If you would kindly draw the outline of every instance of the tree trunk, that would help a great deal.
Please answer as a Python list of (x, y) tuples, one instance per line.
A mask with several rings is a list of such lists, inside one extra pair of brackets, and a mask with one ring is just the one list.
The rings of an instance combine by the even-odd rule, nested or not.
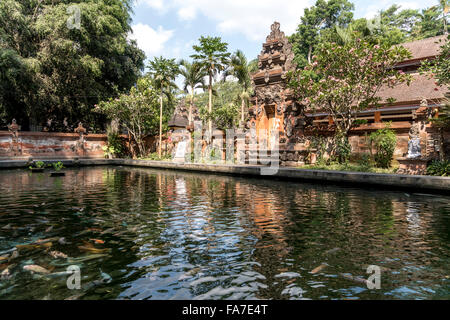
[(192, 121), (192, 114), (194, 99), (194, 88), (192, 88), (192, 92), (190, 104), (189, 111), (188, 121), (188, 125), (190, 126)]
[(439, 130), (440, 138), (440, 142), (439, 140), (440, 146), (440, 151), (439, 153), (440, 157), (440, 161), (445, 161), (446, 156), (445, 153), (444, 134), (444, 130), (441, 126), (438, 130)]
[(243, 123), (245, 119), (244, 118), (245, 101), (245, 99), (243, 98), (241, 98), (241, 119), (242, 123)]
[[(213, 75), (209, 74), (209, 100), (208, 111), (210, 116), (211, 116), (212, 110), (212, 76)], [(212, 133), (212, 121), (210, 117), (209, 119), (208, 125), (209, 129), (209, 142), (211, 141)]]
[(308, 63), (311, 64), (312, 49), (312, 45), (309, 46), (308, 55)]
[(163, 106), (163, 97), (162, 92), (161, 90), (160, 103), (160, 126), (159, 143), (159, 158), (163, 157), (162, 156), (162, 124)]

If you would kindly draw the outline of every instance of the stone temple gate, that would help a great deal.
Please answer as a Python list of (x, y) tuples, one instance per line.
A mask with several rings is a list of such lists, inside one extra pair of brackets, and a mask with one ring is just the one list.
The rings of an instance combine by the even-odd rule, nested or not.
[(295, 70), (294, 61), (294, 53), (288, 39), (280, 29), (280, 24), (276, 21), (271, 27), (271, 32), (267, 37), (260, 55), (258, 57), (258, 72), (252, 75), (252, 81), (256, 92), (251, 100), (251, 106), (249, 109), (249, 120), (246, 125), (247, 129), (256, 129), (259, 142), (263, 142), (270, 149), (274, 143), (275, 132), (277, 131), (278, 135), (281, 161), (298, 161), (299, 156), (294, 147), (291, 147), (290, 141), (293, 135), (293, 130), (299, 123), (300, 106), (294, 102), (287, 87), (287, 76), (288, 72)]
[[(280, 24), (276, 22), (271, 25), (271, 31), (262, 47), (262, 51), (258, 57), (258, 71), (252, 74), (252, 82), (254, 89), (254, 94), (250, 100), (247, 121), (244, 127), (237, 130), (236, 145), (238, 150), (235, 155), (236, 162), (267, 164), (277, 158), (282, 166), (300, 166), (306, 163), (314, 163), (319, 156), (327, 156), (327, 145), (334, 133), (335, 127), (333, 118), (323, 110), (307, 109), (296, 101), (287, 84), (289, 71), (295, 71), (294, 53), (287, 37), (280, 29)], [(420, 125), (420, 148), (422, 158), (427, 160), (450, 154), (450, 134), (449, 130), (440, 132), (433, 124), (431, 119), (438, 117), (447, 93), (447, 88), (435, 86), (436, 80), (420, 73), (420, 68), (422, 61), (433, 59), (440, 54), (439, 41), (446, 39), (444, 35), (401, 44), (412, 53), (411, 58), (397, 64), (395, 68), (411, 75), (412, 79), (410, 84), (401, 84), (392, 88), (383, 86), (376, 95), (380, 98), (380, 104), (358, 112), (355, 117), (362, 122), (349, 131), (349, 140), (352, 150), (352, 160), (357, 160), (373, 151), (368, 140), (370, 133), (386, 127), (386, 123), (390, 123), (390, 127), (397, 135), (397, 144), (394, 155), (394, 160), (399, 162), (408, 155), (411, 128)], [(187, 106), (182, 103), (169, 125), (173, 129), (184, 129), (183, 134), (179, 136), (174, 135), (172, 141), (179, 141), (183, 139), (191, 139), (192, 126), (188, 126)], [(226, 149), (225, 144), (221, 151), (223, 160)], [(219, 134), (224, 137), (225, 133), (220, 130)], [(274, 147), (279, 152), (270, 152)], [(193, 119), (200, 120), (197, 114)], [(254, 145), (257, 137), (258, 147)], [(217, 145), (222, 143), (218, 138)]]

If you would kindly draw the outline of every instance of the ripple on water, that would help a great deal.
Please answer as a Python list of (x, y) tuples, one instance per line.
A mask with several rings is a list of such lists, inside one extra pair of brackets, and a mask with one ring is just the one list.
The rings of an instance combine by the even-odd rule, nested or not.
[[(66, 177), (50, 178), (45, 174), (30, 174), (26, 171), (14, 170), (0, 172), (0, 299), (165, 299), (448, 299), (450, 295), (449, 263), (450, 251), (450, 202), (448, 197), (308, 184), (141, 169), (99, 167), (95, 168), (66, 169)], [(83, 289), (76, 295), (66, 287), (66, 278), (60, 276), (73, 263), (81, 267)], [(370, 264), (381, 267), (382, 285), (381, 290), (369, 290), (361, 280), (368, 277), (366, 270)], [(50, 271), (51, 276), (33, 274), (22, 267), (34, 263)], [(50, 250), (65, 253), (68, 259), (56, 259), (49, 254)], [(53, 239), (47, 247), (39, 244), (44, 239)], [(20, 249), (12, 256), (12, 251), (17, 245)]]

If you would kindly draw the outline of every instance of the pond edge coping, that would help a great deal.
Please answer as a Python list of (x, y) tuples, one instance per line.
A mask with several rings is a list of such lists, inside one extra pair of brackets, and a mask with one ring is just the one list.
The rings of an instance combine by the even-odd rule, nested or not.
[[(278, 168), (276, 174), (272, 175), (261, 175), (261, 169), (269, 167), (254, 165), (205, 164), (195, 163), (179, 163), (160, 161), (125, 159), (50, 159), (47, 158), (43, 159), (33, 159), (33, 161), (42, 161), (46, 163), (61, 161), (65, 167), (80, 166), (88, 166), (111, 165), (177, 170), (219, 174), (246, 176), (258, 177), (265, 179), (278, 179), (295, 181), (300, 182), (311, 182), (323, 184), (333, 184), (346, 185), (351, 187), (362, 186), (387, 187), (390, 189), (406, 189), (415, 191), (450, 194), (450, 177), (424, 176), (360, 172), (324, 170), (304, 169), (285, 167)], [(0, 169), (28, 168), (32, 159), (16, 160), (0, 160)]]

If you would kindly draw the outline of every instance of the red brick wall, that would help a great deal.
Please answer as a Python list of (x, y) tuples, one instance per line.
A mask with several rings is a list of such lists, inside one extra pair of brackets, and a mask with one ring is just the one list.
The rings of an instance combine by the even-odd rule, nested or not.
[(25, 157), (29, 156), (34, 157), (50, 158), (55, 157), (61, 158), (72, 157), (99, 158), (104, 158), (104, 153), (101, 147), (107, 144), (107, 137), (103, 134), (85, 134), (82, 142), (80, 142), (80, 135), (76, 133), (59, 133), (37, 132), (20, 132), (19, 130), (17, 140), (10, 131), (0, 131), (0, 157), (4, 158), (17, 157)]

